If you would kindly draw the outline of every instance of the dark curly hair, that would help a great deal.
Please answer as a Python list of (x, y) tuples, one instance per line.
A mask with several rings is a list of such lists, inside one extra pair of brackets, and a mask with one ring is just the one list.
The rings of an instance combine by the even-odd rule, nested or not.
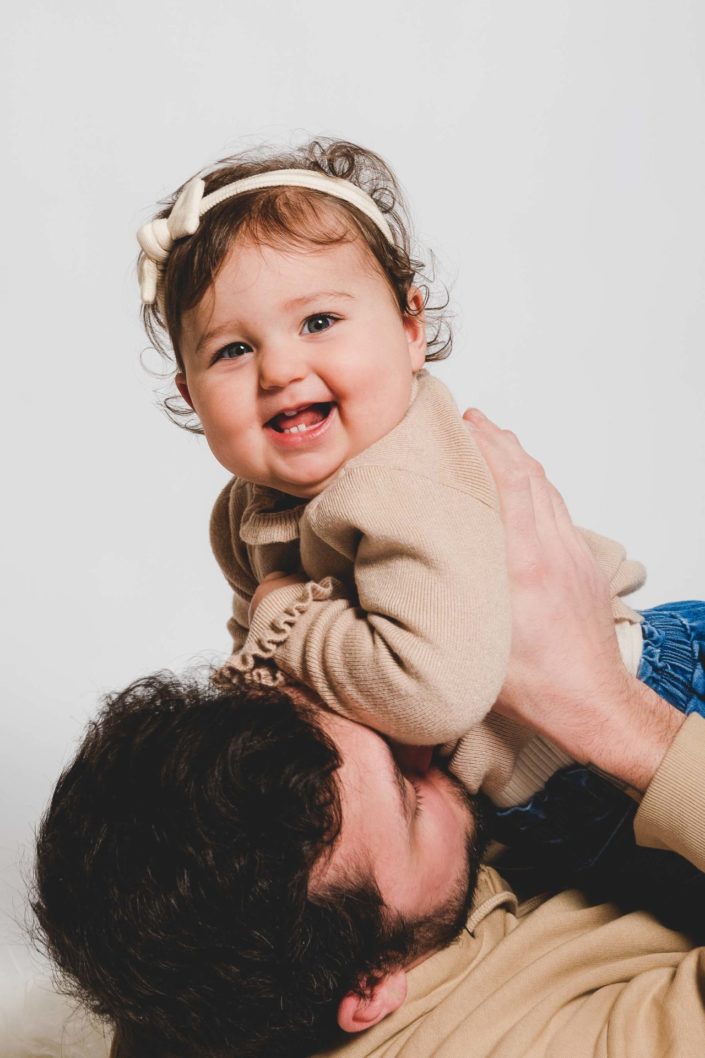
[[(427, 321), (428, 362), (448, 357), (453, 342), (445, 312), (448, 302), (445, 292), (437, 301), (432, 300), (431, 279), (424, 276), (425, 263), (412, 256), (411, 228), (401, 189), (391, 169), (378, 154), (346, 141), (319, 138), (286, 152), (263, 147), (226, 158), (199, 174), (205, 180), (205, 195), (242, 178), (279, 169), (305, 169), (348, 180), (370, 194), (395, 234), (392, 246), (374, 223), (353, 205), (315, 190), (284, 187), (262, 189), (239, 195), (212, 208), (204, 216), (196, 233), (178, 241), (169, 255), (161, 281), (158, 302), (143, 307), (143, 321), (152, 345), (166, 358), (172, 368), (184, 370), (180, 349), (181, 315), (197, 305), (216, 276), (234, 239), (243, 235), (264, 243), (293, 246), (330, 245), (361, 237), (393, 293), (402, 315), (414, 314), (407, 299), (412, 285), (422, 290)], [(192, 411), (178, 396), (170, 395), (163, 402), (170, 419), (194, 433), (203, 432)], [(182, 187), (166, 200), (155, 217), (168, 217)]]
[[(337, 749), (320, 727), (306, 691), (293, 689), (217, 688), (163, 674), (140, 680), (108, 700), (87, 733), (72, 764), (62, 773), (38, 834), (33, 907), (38, 925), (37, 936), (58, 968), (61, 986), (120, 1029), (121, 1053), (152, 1058), (296, 1058), (335, 1044), (337, 1003), (350, 991), (356, 992), (390, 968), (406, 964), (428, 939), (419, 923), (404, 922), (387, 909), (372, 878), (363, 876), (318, 891), (309, 884), (312, 868), (329, 854), (341, 829)], [(450, 941), (459, 929), (457, 917), (440, 936), (435, 922), (434, 942)]]

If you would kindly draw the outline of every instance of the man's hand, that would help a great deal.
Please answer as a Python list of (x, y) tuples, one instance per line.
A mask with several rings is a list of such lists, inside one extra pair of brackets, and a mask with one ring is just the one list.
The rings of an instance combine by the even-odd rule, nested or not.
[(304, 576), (297, 574), (289, 574), (279, 571), (275, 571), (266, 575), (255, 591), (251, 599), (248, 613), (250, 622), (252, 621), (256, 610), (259, 605), (266, 596), (273, 591), (279, 588), (294, 584), (304, 584), (308, 581)]
[(514, 435), (495, 426), (481, 413), (473, 409), (464, 416), (497, 484), (506, 537), (508, 569), (512, 596), (512, 641), (508, 674), (495, 709), (548, 737), (578, 761), (593, 764), (640, 791), (646, 788), (684, 717), (628, 673), (622, 662), (615, 633), (608, 585), (581, 534), (576, 530), (561, 496), (547, 479), (542, 467), (525, 452)]

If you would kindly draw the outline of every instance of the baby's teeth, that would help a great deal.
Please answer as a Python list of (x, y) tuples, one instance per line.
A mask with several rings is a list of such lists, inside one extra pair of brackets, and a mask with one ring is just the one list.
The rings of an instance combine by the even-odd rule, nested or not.
[(300, 424), (284, 430), (282, 431), (286, 433), (299, 432), (303, 432), (309, 428), (304, 424)]

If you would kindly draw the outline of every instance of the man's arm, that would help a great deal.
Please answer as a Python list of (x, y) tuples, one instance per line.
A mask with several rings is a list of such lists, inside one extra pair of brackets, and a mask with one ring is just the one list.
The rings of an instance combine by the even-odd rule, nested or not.
[(498, 488), (505, 531), (512, 602), (512, 641), (508, 674), (495, 708), (547, 737), (577, 761), (595, 766), (640, 792), (644, 793), (685, 719), (645, 685), (627, 673), (619, 654), (606, 579), (598, 568), (582, 536), (574, 526), (562, 498), (548, 480), (540, 464), (528, 456), (512, 433), (500, 429), (475, 410), (464, 416), (491, 469)]

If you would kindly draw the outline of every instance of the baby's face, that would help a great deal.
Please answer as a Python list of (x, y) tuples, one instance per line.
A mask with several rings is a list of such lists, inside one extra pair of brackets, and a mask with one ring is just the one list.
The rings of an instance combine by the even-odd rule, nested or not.
[[(413, 374), (424, 364), (426, 348), (423, 315), (402, 318), (391, 290), (361, 241), (357, 241), (307, 249), (276, 248), (247, 241), (235, 243), (207, 294), (182, 320), (181, 348), (185, 372), (176, 376), (179, 389), (198, 414), (211, 450), (223, 466), (242, 478), (306, 499), (315, 496), (330, 482), (341, 466), (399, 424), (409, 406)], [(415, 291), (411, 304), (421, 310), (421, 295)]]

